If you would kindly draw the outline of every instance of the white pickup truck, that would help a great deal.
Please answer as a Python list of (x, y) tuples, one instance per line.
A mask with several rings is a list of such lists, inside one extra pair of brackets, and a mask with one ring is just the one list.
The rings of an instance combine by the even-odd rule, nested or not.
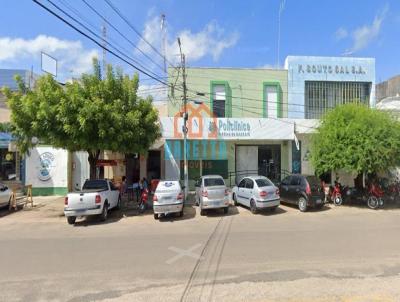
[(65, 198), (64, 209), (64, 213), (69, 224), (74, 224), (77, 217), (93, 215), (98, 215), (102, 221), (106, 221), (108, 214), (108, 210), (114, 208), (119, 208), (121, 203), (120, 191), (113, 185), (111, 181), (102, 179), (98, 179), (96, 180), (86, 180), (83, 186), (82, 191), (69, 193)]

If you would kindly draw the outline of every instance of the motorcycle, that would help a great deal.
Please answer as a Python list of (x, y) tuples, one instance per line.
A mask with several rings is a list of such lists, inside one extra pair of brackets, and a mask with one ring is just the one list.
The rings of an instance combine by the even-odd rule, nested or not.
[(337, 181), (335, 181), (335, 183), (334, 187), (332, 187), (330, 195), (330, 198), (332, 201), (336, 206), (340, 206), (343, 202), (342, 195), (342, 188), (341, 184)]
[(384, 199), (383, 201), (384, 192), (379, 186), (375, 184), (371, 184), (368, 189), (369, 197), (368, 195), (367, 203), (368, 207), (372, 209), (376, 209), (384, 206)]
[(139, 213), (144, 213), (146, 209), (147, 204), (149, 196), (149, 191), (146, 187), (145, 189), (143, 189), (141, 194), (140, 197), (138, 204), (138, 209)]

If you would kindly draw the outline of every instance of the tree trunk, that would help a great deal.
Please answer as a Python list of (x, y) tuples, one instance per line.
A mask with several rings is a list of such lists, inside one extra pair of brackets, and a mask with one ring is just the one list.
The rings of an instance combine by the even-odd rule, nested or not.
[(95, 179), (97, 178), (96, 167), (97, 161), (99, 157), (100, 153), (100, 150), (88, 150), (88, 155), (89, 153), (88, 159), (90, 167), (90, 179)]

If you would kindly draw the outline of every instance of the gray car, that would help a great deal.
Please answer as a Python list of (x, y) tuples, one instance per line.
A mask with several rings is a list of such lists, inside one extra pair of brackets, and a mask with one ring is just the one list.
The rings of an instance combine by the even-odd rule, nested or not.
[(207, 175), (202, 177), (195, 183), (196, 190), (195, 199), (196, 205), (200, 206), (200, 215), (205, 215), (207, 209), (217, 209), (222, 208), (225, 214), (228, 213), (229, 201), (229, 193), (225, 184), (224, 180), (221, 176), (217, 175)]
[(233, 187), (232, 192), (232, 198), (235, 205), (241, 204), (251, 209), (252, 213), (256, 214), (259, 210), (264, 209), (268, 209), (274, 211), (280, 204), (280, 193), (278, 188), (266, 177), (256, 175), (258, 176), (249, 176), (242, 179), (237, 186)]

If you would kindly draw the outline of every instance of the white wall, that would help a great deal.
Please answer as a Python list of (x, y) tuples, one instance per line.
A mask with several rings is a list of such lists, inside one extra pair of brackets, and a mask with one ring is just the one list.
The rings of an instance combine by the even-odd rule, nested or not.
[(68, 151), (61, 149), (57, 149), (47, 146), (39, 146), (30, 150), (30, 154), (26, 158), (26, 184), (32, 184), (34, 188), (42, 188), (59, 187), (66, 188), (68, 185)]
[(80, 151), (78, 152), (74, 152), (72, 156), (72, 189), (74, 190), (77, 188), (81, 189), (85, 180), (90, 178), (90, 166), (88, 160), (88, 153), (85, 151)]

